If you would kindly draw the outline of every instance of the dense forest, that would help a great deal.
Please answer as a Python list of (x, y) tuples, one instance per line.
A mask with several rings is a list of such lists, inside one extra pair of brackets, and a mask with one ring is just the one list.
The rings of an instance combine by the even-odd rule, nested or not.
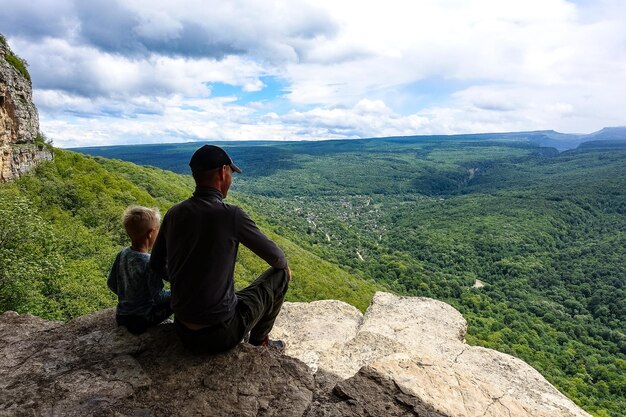
[[(392, 138), (367, 140), (282, 143), (258, 142), (224, 144), (245, 174), (235, 177), (234, 188), (237, 201), (256, 213), (262, 213), (273, 230), (311, 254), (339, 266), (354, 277), (406, 294), (432, 297), (451, 303), (463, 313), (469, 324), (468, 342), (508, 352), (529, 362), (572, 399), (596, 416), (622, 416), (626, 406), (626, 152), (623, 141), (591, 142), (563, 152), (538, 145), (537, 134), (527, 137), (513, 136)], [(184, 174), (188, 172), (187, 161), (197, 144), (89, 148), (81, 151), (160, 167)]]

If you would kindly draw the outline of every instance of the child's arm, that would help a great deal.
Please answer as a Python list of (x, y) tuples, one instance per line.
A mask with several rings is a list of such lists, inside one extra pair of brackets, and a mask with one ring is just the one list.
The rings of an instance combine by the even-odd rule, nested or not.
[(117, 286), (118, 278), (117, 273), (119, 261), (119, 254), (118, 254), (113, 264), (108, 276), (107, 282), (108, 288), (116, 294), (117, 294)]
[(117, 277), (116, 268), (112, 268), (110, 272), (109, 273), (107, 283), (110, 290), (117, 294)]

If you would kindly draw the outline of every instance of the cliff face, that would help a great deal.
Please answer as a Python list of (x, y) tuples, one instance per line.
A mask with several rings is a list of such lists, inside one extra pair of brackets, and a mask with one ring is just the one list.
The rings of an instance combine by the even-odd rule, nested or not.
[(4, 38), (0, 38), (0, 182), (4, 182), (17, 177), (27, 172), (35, 166), (39, 160), (47, 160), (52, 158), (52, 154), (41, 144), (36, 144), (36, 139), (39, 132), (39, 122), (37, 110), (32, 100), (32, 88), (30, 80), (14, 65), (17, 59), (5, 42)]
[(466, 322), (450, 305), (429, 299), (400, 297), (378, 292), (364, 316), (351, 305), (336, 301), (321, 301), (310, 303), (286, 303), (277, 321), (273, 335), (284, 339), (288, 345), (286, 355), (245, 344), (221, 355), (192, 356), (179, 344), (171, 324), (163, 324), (138, 337), (115, 325), (114, 310), (107, 310), (77, 319), (66, 324), (8, 312), (0, 316), (0, 416), (41, 415), (85, 416), (144, 416), (199, 415), (222, 416), (321, 416), (517, 417), (589, 416), (560, 393), (532, 368), (519, 359), (491, 350), (464, 344)]

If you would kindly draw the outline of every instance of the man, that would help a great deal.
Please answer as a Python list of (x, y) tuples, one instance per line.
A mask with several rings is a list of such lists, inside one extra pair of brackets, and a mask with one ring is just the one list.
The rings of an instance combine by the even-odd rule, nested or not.
[[(161, 273), (166, 271), (170, 279), (176, 331), (185, 346), (198, 353), (224, 351), (236, 346), (249, 332), (249, 342), (254, 345), (266, 345), (284, 350), (284, 343), (280, 341), (269, 341), (268, 335), (281, 308), (291, 275), (284, 253), (277, 245), (264, 235), (241, 208), (223, 202), (231, 185), (233, 172), (242, 173), (224, 150), (214, 145), (204, 145), (194, 153), (189, 163), (196, 185), (195, 191), (192, 197), (173, 206), (165, 215), (156, 241), (153, 248), (150, 263), (151, 269)], [(233, 276), (239, 243), (243, 244), (268, 263), (271, 267), (247, 288), (235, 293)]]

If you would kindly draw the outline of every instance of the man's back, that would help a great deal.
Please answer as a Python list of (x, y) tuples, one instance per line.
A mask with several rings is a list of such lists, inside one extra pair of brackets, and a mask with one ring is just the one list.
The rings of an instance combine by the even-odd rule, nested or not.
[(192, 197), (172, 207), (165, 215), (159, 236), (154, 246), (151, 259), (151, 266), (158, 270), (166, 264), (172, 288), (172, 305), (176, 315), (182, 321), (196, 324), (211, 325), (227, 320), (233, 315), (237, 301), (234, 289), (234, 270), (239, 242), (243, 243), (274, 267), (281, 269), (287, 266), (283, 252), (271, 241), (260, 232), (254, 223), (239, 207), (226, 204), (222, 200), (222, 195), (218, 190), (211, 188), (198, 188)]

